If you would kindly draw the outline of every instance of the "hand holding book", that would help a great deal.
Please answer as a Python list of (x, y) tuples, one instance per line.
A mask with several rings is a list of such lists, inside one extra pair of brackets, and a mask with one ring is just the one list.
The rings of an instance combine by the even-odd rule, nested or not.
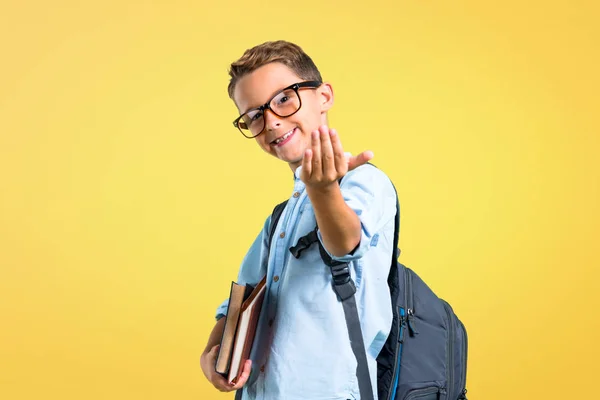
[(235, 384), (229, 383), (226, 377), (216, 372), (215, 368), (215, 364), (219, 350), (220, 345), (216, 344), (208, 353), (204, 353), (201, 358), (201, 367), (206, 377), (216, 388), (222, 392), (229, 392), (241, 389), (246, 383), (250, 375), (252, 363), (250, 359), (244, 363), (241, 375)]

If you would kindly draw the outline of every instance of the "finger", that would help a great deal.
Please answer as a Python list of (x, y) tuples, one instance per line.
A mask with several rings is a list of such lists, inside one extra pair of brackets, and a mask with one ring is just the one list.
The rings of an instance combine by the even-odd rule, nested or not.
[(366, 163), (372, 159), (374, 157), (373, 152), (369, 151), (365, 151), (356, 156), (350, 157), (349, 161), (348, 162), (348, 170), (352, 170)]
[(219, 374), (215, 373), (211, 381), (213, 385), (216, 388), (222, 392), (227, 392), (232, 391), (234, 386), (231, 383), (230, 384), (226, 378)]
[(214, 363), (215, 360), (216, 362), (216, 358), (217, 358), (220, 346), (220, 344), (216, 344), (218, 345), (213, 346), (207, 355), (208, 360)]
[(242, 373), (239, 379), (233, 388), (233, 390), (238, 390), (242, 388), (246, 383), (250, 375), (252, 362), (251, 360), (247, 360), (244, 365)]
[(311, 177), (312, 173), (312, 150), (310, 149), (306, 149), (302, 162), (302, 168), (301, 175), (300, 177), (303, 182), (306, 182)]
[(319, 180), (322, 176), (321, 144), (319, 136), (320, 136), (320, 132), (317, 130), (312, 133), (311, 138), (312, 142), (311, 146), (312, 152), (312, 165), (311, 178)]
[(347, 171), (348, 166), (348, 162), (336, 130), (333, 128), (330, 132), (331, 143), (334, 155), (335, 165), (336, 170), (340, 175), (344, 175)]
[(322, 159), (322, 167), (324, 176), (330, 179), (335, 179), (337, 174), (335, 167), (335, 163), (333, 150), (330, 137), (330, 129), (323, 125), (320, 129), (320, 136)]

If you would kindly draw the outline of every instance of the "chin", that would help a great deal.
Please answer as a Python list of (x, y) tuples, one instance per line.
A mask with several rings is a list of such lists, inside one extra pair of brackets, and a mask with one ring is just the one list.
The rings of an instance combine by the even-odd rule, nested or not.
[(294, 154), (290, 154), (280, 155), (280, 159), (289, 163), (301, 163), (302, 161), (304, 152), (302, 151), (298, 151), (293, 153), (296, 153)]
[(292, 159), (290, 160), (285, 160), (290, 164), (297, 164), (298, 166), (302, 164), (302, 162), (303, 158), (301, 157), (299, 158)]

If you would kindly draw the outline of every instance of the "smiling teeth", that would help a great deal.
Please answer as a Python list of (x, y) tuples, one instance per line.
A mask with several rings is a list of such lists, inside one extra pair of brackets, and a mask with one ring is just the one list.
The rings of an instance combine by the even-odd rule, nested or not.
[(280, 138), (276, 139), (274, 142), (274, 144), (278, 144), (280, 143), (289, 137), (293, 133), (294, 129), (293, 129), (287, 133)]

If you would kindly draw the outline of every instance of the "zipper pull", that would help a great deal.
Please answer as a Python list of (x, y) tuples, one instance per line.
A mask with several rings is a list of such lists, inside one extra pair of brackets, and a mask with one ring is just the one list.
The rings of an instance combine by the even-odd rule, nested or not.
[(408, 315), (407, 322), (408, 320), (408, 325), (409, 333), (411, 337), (415, 335), (415, 334), (419, 334), (415, 326), (414, 319), (414, 312), (410, 307), (407, 311)]
[(407, 319), (406, 318), (404, 315), (401, 315), (400, 320), (400, 327), (398, 341), (399, 343), (403, 343), (404, 341), (404, 332), (406, 324)]

